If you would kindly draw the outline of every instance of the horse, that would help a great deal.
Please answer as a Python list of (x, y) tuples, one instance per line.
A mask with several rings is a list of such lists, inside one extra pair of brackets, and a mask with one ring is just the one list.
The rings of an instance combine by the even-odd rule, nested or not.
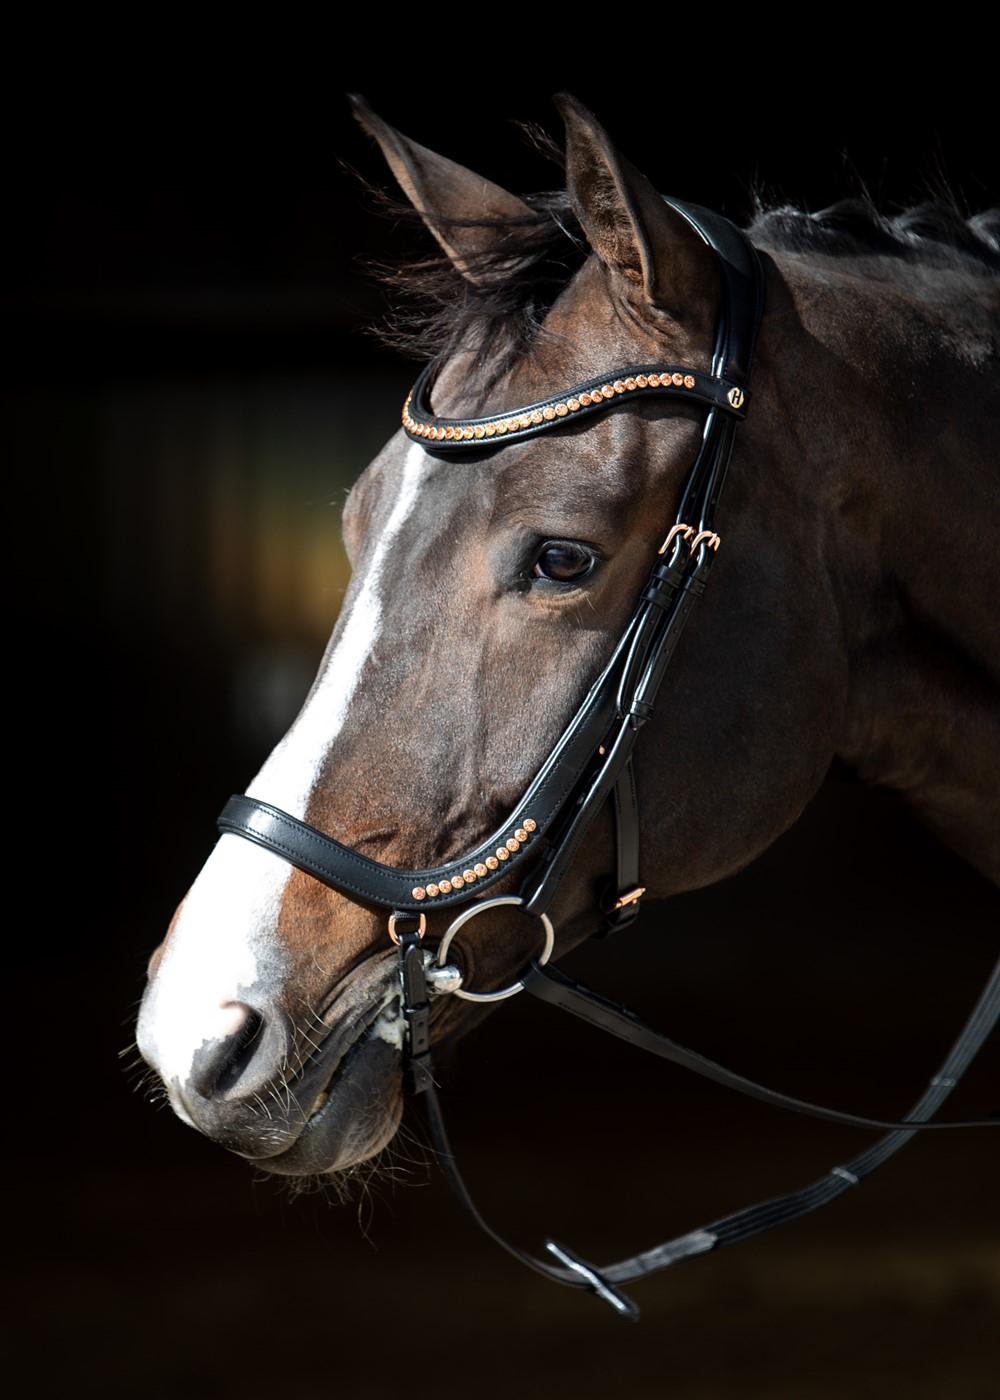
[[(137, 1042), (181, 1119), (272, 1174), (340, 1173), (380, 1153), (401, 1124), (405, 1087), (431, 1091), (430, 1054), (461, 1040), (487, 1004), (527, 987), (627, 1036), (634, 1021), (545, 966), (598, 931), (627, 925), (640, 906), (720, 881), (751, 863), (797, 820), (833, 767), (894, 791), (918, 820), (986, 878), (1000, 884), (1000, 589), (994, 540), (1000, 524), (994, 438), (1000, 407), (1000, 212), (969, 218), (929, 204), (890, 219), (853, 200), (813, 215), (783, 207), (759, 210), (747, 231), (660, 193), (577, 100), (555, 99), (565, 125), (565, 191), (517, 196), (402, 135), (355, 98), (355, 112), (441, 253), (421, 274), (433, 309), (419, 323), (429, 364), (403, 409), (401, 428), (351, 489), (343, 524), (354, 576), (313, 686), (293, 727), (220, 820), (222, 835), (151, 959)], [(613, 1280), (555, 1246), (551, 1276), (602, 1292), (624, 1311)], [(888, 1131), (905, 1140), (935, 1111), (955, 1074), (942, 1073), (935, 1097)]]

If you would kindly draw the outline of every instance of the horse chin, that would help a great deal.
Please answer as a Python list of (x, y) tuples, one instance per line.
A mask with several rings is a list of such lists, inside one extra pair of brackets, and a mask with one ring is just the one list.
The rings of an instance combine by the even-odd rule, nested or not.
[(256, 1160), (256, 1165), (273, 1174), (297, 1176), (343, 1171), (373, 1157), (386, 1146), (398, 1129), (403, 1107), (399, 1050), (388, 1041), (370, 1033), (355, 1045), (338, 1068), (325, 1103), (311, 1115), (293, 1144), (278, 1155)]

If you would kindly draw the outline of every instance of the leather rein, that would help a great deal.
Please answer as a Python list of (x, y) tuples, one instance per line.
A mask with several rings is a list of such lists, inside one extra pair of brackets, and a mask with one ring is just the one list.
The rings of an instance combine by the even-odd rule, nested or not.
[[(442, 419), (429, 406), (435, 366), (425, 368), (403, 408), (403, 430), (436, 456), (466, 455), (551, 431), (630, 399), (665, 396), (700, 405), (706, 412), (701, 444), (688, 476), (677, 512), (628, 625), (608, 662), (531, 783), (512, 819), (459, 859), (425, 870), (400, 870), (369, 859), (266, 802), (245, 796), (232, 796), (219, 818), (219, 830), (253, 841), (345, 895), (390, 910), (389, 935), (398, 948), (407, 1086), (425, 1101), (435, 1152), (462, 1206), (497, 1243), (529, 1267), (554, 1281), (592, 1291), (625, 1317), (638, 1318), (638, 1308), (617, 1286), (797, 1218), (832, 1200), (883, 1164), (920, 1129), (1000, 1125), (1000, 1118), (930, 1122), (1000, 1018), (1000, 962), (940, 1072), (904, 1120), (893, 1122), (844, 1113), (787, 1096), (752, 1082), (655, 1032), (629, 1010), (601, 997), (547, 963), (555, 938), (547, 911), (594, 818), (609, 798), (614, 802), (617, 871), (604, 910), (609, 931), (621, 930), (636, 918), (640, 902), (638, 820), (632, 757), (638, 734), (650, 716), (667, 667), (695, 601), (702, 594), (720, 541), (713, 525), (738, 422), (745, 417), (749, 374), (764, 301), (763, 273), (756, 250), (739, 229), (715, 213), (670, 198), (668, 202), (715, 253), (723, 285), (710, 373), (664, 364), (633, 365), (524, 407), (473, 419)], [(500, 1236), (481, 1215), (467, 1191), (449, 1144), (432, 1073), (429, 1026), (432, 999), (448, 994), (489, 1003), (523, 990), (651, 1053), (765, 1102), (840, 1123), (886, 1133), (872, 1148), (803, 1190), (749, 1208), (621, 1262), (597, 1269), (556, 1241), (546, 1240), (547, 1260), (529, 1254)], [(545, 947), (510, 987), (490, 993), (469, 992), (446, 955), (457, 932), (478, 913), (499, 904), (514, 905), (543, 922)], [(424, 951), (425, 907), (463, 905), (434, 956)], [(524, 861), (528, 869), (518, 895), (480, 900), (476, 897)]]

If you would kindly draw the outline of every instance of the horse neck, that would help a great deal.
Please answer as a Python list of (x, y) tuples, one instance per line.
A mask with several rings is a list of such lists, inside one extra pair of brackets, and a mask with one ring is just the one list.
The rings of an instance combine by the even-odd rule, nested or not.
[(785, 461), (802, 497), (802, 518), (811, 524), (838, 602), (847, 667), (844, 722), (836, 747), (839, 760), (865, 780), (897, 789), (922, 820), (985, 874), (1000, 882), (1000, 803), (995, 775), (1000, 771), (1000, 615), (995, 544), (1000, 526), (1000, 494), (990, 427), (998, 418), (997, 282), (982, 275), (892, 264), (776, 257), (771, 279), (772, 324), (761, 346), (769, 372), (763, 376), (793, 455)]

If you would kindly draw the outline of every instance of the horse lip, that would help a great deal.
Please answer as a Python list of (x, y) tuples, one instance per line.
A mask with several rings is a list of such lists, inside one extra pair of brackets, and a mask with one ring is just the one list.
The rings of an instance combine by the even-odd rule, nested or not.
[[(394, 989), (380, 1002), (376, 1003), (370, 1014), (351, 1027), (354, 1033), (345, 1043), (336, 1032), (332, 1032), (310, 1058), (298, 1077), (289, 1083), (289, 1090), (294, 1094), (302, 1109), (308, 1109), (305, 1120), (306, 1124), (325, 1108), (337, 1080), (350, 1058), (359, 1052), (370, 1037), (375, 1024), (392, 1004)], [(318, 1095), (325, 1093), (328, 1097), (324, 1104), (314, 1110)]]
[[(293, 1171), (292, 1166), (279, 1166), (278, 1162), (297, 1154), (303, 1137), (313, 1132), (322, 1117), (336, 1117), (339, 1105), (336, 1090), (350, 1075), (351, 1067), (360, 1059), (377, 1060), (385, 1057), (365, 1053), (380, 1042), (392, 1056), (398, 1056), (398, 1049), (386, 1040), (371, 1034), (376, 1024), (392, 1004), (398, 992), (392, 979), (386, 984), (384, 958), (378, 958), (378, 966), (362, 971), (360, 990), (357, 985), (358, 969), (334, 987), (323, 1011), (320, 1024), (324, 1024), (346, 991), (354, 991), (367, 1003), (362, 1014), (349, 1018), (348, 1025), (333, 1028), (308, 1058), (295, 1077), (287, 1080), (284, 1090), (295, 1110), (289, 1115), (288, 1134), (279, 1152), (263, 1154), (244, 1152), (240, 1154), (270, 1170)], [(381, 993), (369, 999), (363, 993), (376, 990), (382, 982)], [(312, 1165), (293, 1168), (300, 1172), (318, 1169)]]
[[(401, 1108), (398, 1079), (394, 1071), (399, 1061), (399, 1051), (387, 1041), (372, 1034), (370, 1025), (339, 1059), (329, 1082), (328, 1098), (322, 1107), (305, 1119), (296, 1137), (275, 1155), (256, 1161), (259, 1166), (272, 1173), (299, 1176), (346, 1168), (371, 1155), (387, 1142), (396, 1126), (395, 1107)], [(383, 1111), (375, 1115), (380, 1103)]]

